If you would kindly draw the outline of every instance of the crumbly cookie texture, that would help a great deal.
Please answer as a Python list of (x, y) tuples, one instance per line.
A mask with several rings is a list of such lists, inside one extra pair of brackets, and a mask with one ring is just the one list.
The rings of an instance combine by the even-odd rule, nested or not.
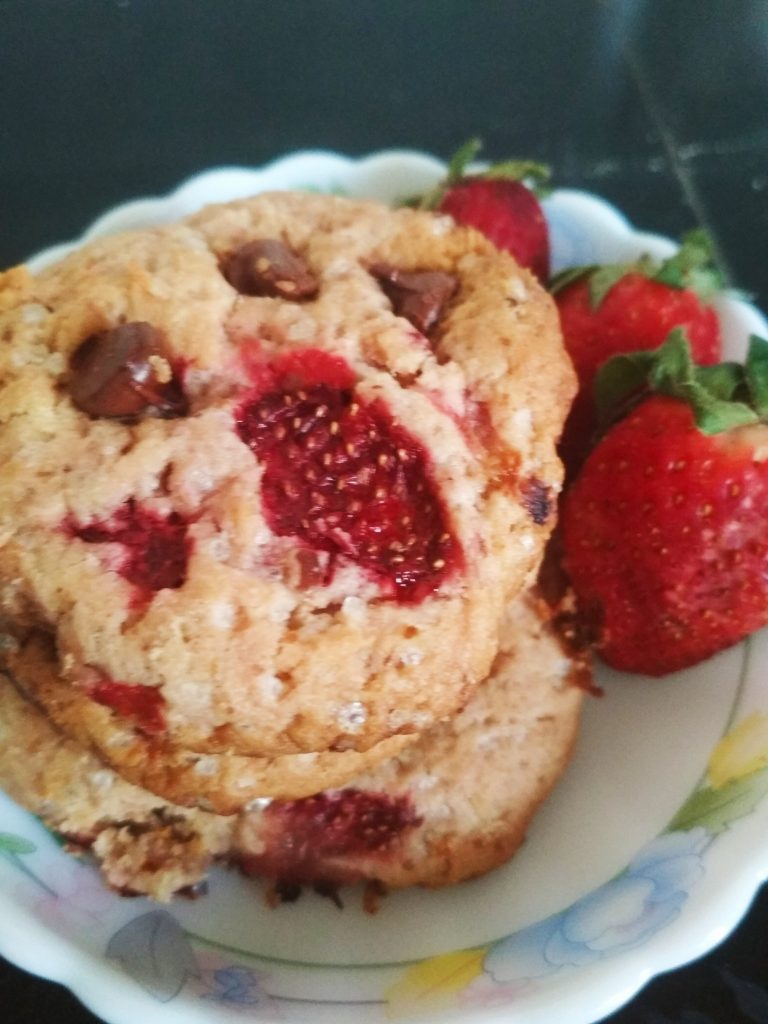
[(128, 783), (101, 763), (94, 755), (59, 732), (35, 705), (21, 695), (4, 675), (0, 677), (0, 785), (7, 795), (40, 817), (44, 823), (68, 840), (76, 852), (91, 851), (108, 885), (122, 894), (146, 894), (166, 903), (175, 893), (201, 883), (214, 860), (225, 856), (231, 846), (234, 819), (193, 810), (176, 808), (150, 793)]
[[(315, 195), (275, 193), (206, 210), (178, 225), (95, 241), (34, 278), (17, 268), (0, 279), (0, 614), (17, 638), (36, 628), (53, 635), (66, 685), (145, 735), (159, 736), (183, 751), (274, 757), (296, 753), (364, 751), (394, 734), (418, 734), (460, 708), (489, 669), (496, 652), (501, 609), (529, 578), (551, 527), (561, 474), (554, 448), (575, 386), (552, 303), (534, 279), (479, 235), (432, 214)], [(109, 739), (97, 723), (87, 738), (109, 760)]]
[(108, 708), (84, 697), (62, 679), (50, 637), (35, 632), (22, 644), (8, 638), (0, 657), (0, 665), (23, 695), (44, 709), (54, 724), (85, 748), (92, 747), (90, 736), (98, 735), (109, 764), (126, 780), (178, 806), (195, 807), (226, 815), (244, 810), (251, 803), (267, 797), (296, 799), (315, 794), (320, 790), (339, 786), (368, 768), (401, 752), (414, 738), (400, 735), (389, 737), (367, 750), (295, 754), (267, 758), (230, 754), (203, 754), (175, 748), (163, 739), (138, 732)]
[[(122, 892), (142, 892), (161, 900), (200, 881), (212, 861), (222, 858), (284, 887), (305, 884), (339, 885), (363, 879), (394, 887), (411, 885), (444, 886), (481, 873), (505, 861), (520, 846), (533, 813), (558, 779), (571, 754), (589, 669), (584, 659), (565, 650), (540, 598), (525, 594), (509, 609), (493, 673), (453, 722), (439, 725), (399, 756), (350, 781), (349, 785), (298, 801), (263, 801), (241, 815), (222, 816), (172, 805), (125, 781), (82, 747), (64, 735), (6, 677), (0, 680), (0, 783), (12, 797), (66, 837), (76, 849), (91, 851), (109, 885)], [(482, 757), (483, 773), (467, 769)]]

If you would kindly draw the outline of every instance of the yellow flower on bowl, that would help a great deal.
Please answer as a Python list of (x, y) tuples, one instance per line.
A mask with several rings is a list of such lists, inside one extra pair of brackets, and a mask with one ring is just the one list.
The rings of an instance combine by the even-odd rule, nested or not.
[(709, 760), (708, 769), (709, 780), (713, 789), (720, 789), (730, 782), (740, 779), (768, 766), (768, 712), (752, 712), (730, 731), (716, 746)]

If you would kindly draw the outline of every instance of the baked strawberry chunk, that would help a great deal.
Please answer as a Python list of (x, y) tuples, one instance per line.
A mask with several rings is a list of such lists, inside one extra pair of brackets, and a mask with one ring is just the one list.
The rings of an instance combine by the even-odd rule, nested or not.
[(175, 512), (166, 517), (137, 505), (133, 500), (129, 500), (115, 512), (108, 521), (93, 523), (86, 526), (68, 525), (69, 533), (85, 542), (94, 544), (115, 543), (125, 546), (125, 554), (118, 568), (119, 574), (142, 591), (150, 594), (163, 589), (175, 589), (181, 587), (186, 578), (187, 564), (191, 543), (187, 535), (187, 522)]
[(431, 473), (430, 457), (424, 445), (394, 420), (384, 401), (363, 399), (355, 393), (353, 374), (344, 361), (313, 349), (275, 361), (261, 373), (261, 381), (235, 412), (236, 432), (265, 466), (261, 494), (267, 521), (276, 535), (297, 537), (310, 547), (361, 566), (388, 596), (402, 602), (418, 602), (431, 593), (461, 564), (461, 548), (449, 529), (447, 514)]
[(88, 688), (89, 696), (98, 703), (110, 708), (122, 717), (131, 719), (141, 731), (149, 735), (164, 733), (166, 727), (164, 711), (165, 701), (158, 689), (148, 686), (115, 681), (111, 679), (103, 678)]
[[(407, 796), (390, 796), (385, 793), (349, 788), (292, 801), (273, 801), (263, 812), (265, 843), (263, 853), (248, 856), (242, 865), (244, 872), (299, 884), (331, 881), (340, 884), (354, 880), (361, 871), (362, 863), (374, 858), (384, 858), (394, 853), (399, 839), (423, 822)], [(355, 860), (361, 862), (356, 871)]]

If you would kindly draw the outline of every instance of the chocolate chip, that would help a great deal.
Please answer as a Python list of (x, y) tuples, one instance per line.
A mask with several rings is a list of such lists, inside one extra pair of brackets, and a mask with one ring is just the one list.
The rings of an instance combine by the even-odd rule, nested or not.
[(549, 487), (535, 477), (532, 477), (522, 483), (521, 487), (522, 499), (523, 504), (531, 519), (538, 525), (543, 525), (547, 520), (552, 510), (552, 501)]
[(294, 300), (311, 299), (317, 294), (319, 286), (317, 278), (311, 273), (304, 260), (300, 257), (283, 242), (277, 239), (259, 239), (245, 244), (228, 255), (221, 261), (220, 268), (227, 281), (240, 293), (252, 296), (271, 296)]
[(188, 403), (166, 354), (162, 333), (147, 322), (138, 321), (126, 323), (86, 338), (70, 358), (68, 388), (73, 402), (80, 410), (95, 418), (133, 419), (144, 414), (167, 418), (185, 415), (188, 410)]
[(375, 277), (392, 304), (395, 313), (409, 320), (425, 336), (439, 320), (446, 304), (455, 293), (458, 287), (458, 279), (447, 272), (426, 270), (422, 271), (403, 271), (384, 263), (375, 263), (368, 268), (371, 275)]

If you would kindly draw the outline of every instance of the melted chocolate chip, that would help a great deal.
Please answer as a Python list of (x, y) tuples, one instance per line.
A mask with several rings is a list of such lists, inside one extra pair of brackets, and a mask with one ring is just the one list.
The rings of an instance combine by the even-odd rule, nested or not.
[(317, 294), (319, 286), (318, 280), (310, 271), (305, 261), (283, 242), (277, 239), (258, 239), (244, 245), (229, 254), (221, 261), (220, 268), (227, 281), (240, 293), (252, 296), (269, 296), (295, 300), (310, 299)]
[(375, 263), (368, 268), (372, 276), (376, 278), (382, 289), (392, 304), (395, 313), (409, 320), (417, 330), (426, 335), (437, 324), (443, 313), (444, 307), (458, 289), (458, 281), (456, 277), (444, 271), (403, 271), (384, 263)]
[(166, 354), (162, 333), (149, 323), (138, 321), (126, 323), (86, 338), (70, 358), (68, 388), (73, 403), (82, 411), (95, 418), (133, 419), (141, 415), (171, 418), (186, 415), (189, 405)]
[(521, 485), (522, 499), (523, 504), (531, 519), (538, 525), (543, 525), (547, 520), (552, 510), (552, 501), (549, 487), (535, 477), (531, 477)]

